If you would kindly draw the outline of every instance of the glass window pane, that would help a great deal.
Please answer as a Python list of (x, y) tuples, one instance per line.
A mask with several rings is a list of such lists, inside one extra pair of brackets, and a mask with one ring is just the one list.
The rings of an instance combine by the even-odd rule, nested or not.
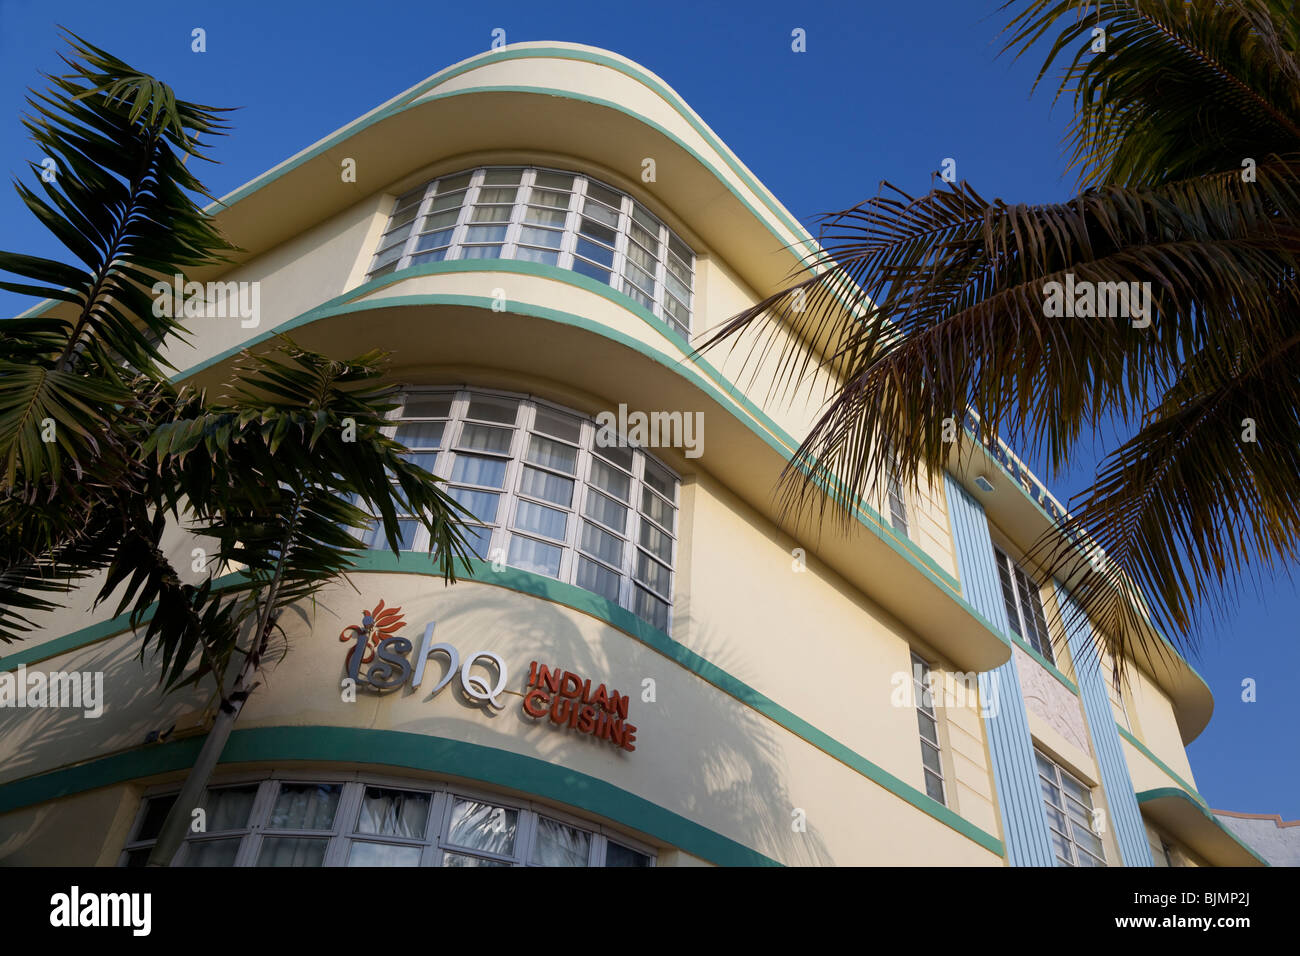
[(504, 454), (509, 452), (514, 429), (466, 423), (463, 427), (456, 447), (472, 450)]
[(320, 867), (324, 865), (324, 859), (328, 844), (328, 839), (284, 837), (268, 837), (263, 840), (258, 856), (257, 867)]
[(607, 840), (604, 867), (648, 867), (650, 863), (650, 857), (611, 841)]
[(638, 236), (639, 229), (634, 224), (631, 237), (637, 241), (628, 243), (627, 254), (629, 260), (640, 268), (653, 274), (656, 268), (657, 261), (653, 253), (642, 247), (644, 243), (651, 242), (644, 234)]
[(600, 595), (613, 602), (617, 602), (619, 598), (620, 580), (619, 574), (582, 556), (578, 556), (577, 586)]
[(155, 840), (158, 836), (166, 816), (175, 802), (176, 794), (148, 798), (143, 818), (135, 836), (135, 840)]
[(456, 797), (453, 805), (447, 841), (457, 846), (509, 856), (513, 854), (518, 821), (518, 810)]
[(521, 493), (567, 507), (571, 506), (574, 484), (572, 480), (527, 466), (523, 470), (520, 488)]
[[(470, 223), (506, 223), (510, 220), (512, 207), (508, 206), (492, 205), (493, 206), (478, 205), (471, 211)], [(469, 232), (471, 236), (476, 232), (473, 228)]]
[(590, 481), (599, 488), (625, 501), (629, 501), (630, 493), (630, 477), (622, 472), (598, 459), (591, 459)]
[(469, 401), (467, 417), (472, 419), (513, 425), (516, 421), (518, 405), (517, 401), (486, 396), (474, 395)]
[(669, 234), (669, 249), (688, 267), (692, 265), (694, 257), (689, 247), (677, 236), (671, 232)]
[(440, 448), (445, 422), (406, 422), (398, 425), (394, 437), (396, 441), (412, 449), (435, 449)]
[(687, 285), (680, 281), (669, 271), (666, 275), (666, 284), (668, 291), (684, 302), (688, 300), (690, 296), (690, 290)]
[(531, 863), (545, 866), (558, 867), (578, 867), (587, 866), (589, 862), (591, 835), (587, 832), (544, 817), (538, 817)]
[(398, 197), (395, 203), (395, 210), (401, 210), (413, 205), (418, 205), (423, 198), (425, 194), (427, 187), (423, 185), (405, 193)]
[(459, 208), (466, 194), (463, 192), (456, 192), (447, 194), (440, 194), (433, 199), (430, 206), (430, 212), (436, 212)]
[(588, 240), (583, 238), (579, 238), (576, 247), (577, 255), (607, 268), (612, 267), (614, 253), (613, 249)]
[(467, 227), (465, 242), (470, 243), (499, 243), (505, 240), (507, 225), (475, 225)]
[(483, 181), (485, 185), (517, 185), (521, 180), (522, 167), (500, 167), (486, 169)]
[(461, 254), (461, 258), (465, 260), (486, 259), (493, 259), (501, 257), (501, 247), (498, 243), (497, 245), (481, 245), (462, 247)]
[(418, 847), (354, 841), (351, 845), (347, 865), (351, 867), (418, 867), (422, 850)]
[(671, 572), (667, 568), (652, 560), (645, 552), (637, 551), (636, 579), (642, 584), (646, 584), (661, 595), (668, 595), (670, 590)]
[(188, 867), (229, 867), (233, 865), (242, 841), (242, 837), (225, 839), (188, 842), (184, 865)]
[(617, 208), (621, 207), (622, 198), (621, 194), (592, 180), (588, 180), (586, 192), (588, 196), (598, 200), (610, 206)]
[(626, 266), (625, 274), (626, 278), (637, 286), (648, 296), (652, 294), (654, 289), (654, 276), (630, 262)]
[(419, 253), (411, 257), (410, 264), (412, 266), (430, 262), (436, 262), (445, 260), (447, 252), (446, 248), (438, 250)]
[(594, 449), (596, 453), (605, 459), (617, 465), (625, 471), (630, 473), (633, 469), (633, 463), (634, 455), (632, 447), (625, 442), (621, 444), (614, 444), (608, 447), (599, 445)]
[(643, 488), (641, 507), (642, 512), (658, 524), (671, 532), (675, 530), (675, 508), (646, 488)]
[(482, 522), (491, 523), (496, 521), (499, 501), (499, 495), (487, 492), (455, 487), (449, 489), (450, 496), (460, 504), (470, 511), (474, 518)]
[(613, 500), (594, 491), (589, 491), (584, 504), (584, 514), (621, 533), (626, 533), (627, 515), (627, 509)]
[[(559, 209), (528, 205), (524, 213), (524, 222), (536, 226), (545, 226), (561, 228), (566, 224), (567, 213), (563, 208)], [(523, 233), (527, 235), (527, 229)]]
[[(397, 264), (395, 261), (387, 265), (375, 268), (368, 274), (368, 278), (374, 278), (393, 273), (397, 268)], [(413, 259), (412, 264), (418, 264)]]
[(535, 186), (564, 190), (572, 190), (574, 176), (570, 174), (538, 170), (535, 174)]
[(208, 791), (202, 804), (206, 812), (206, 828), (209, 833), (242, 828), (246, 826), (258, 785), (254, 784), (249, 786), (231, 787)]
[(547, 229), (530, 226), (522, 226), (520, 233), (520, 243), (557, 249), (561, 246), (562, 234), (559, 230)]
[(529, 198), (529, 202), (538, 206), (567, 211), (570, 205), (570, 194), (534, 189)]
[(470, 184), (472, 177), (472, 172), (467, 172), (442, 178), (438, 181), (437, 190), (439, 195), (452, 191), (465, 189)]
[[(375, 521), (361, 537), (364, 548), (384, 550), (389, 547), (387, 540), (383, 533), (383, 527), (381, 522)], [(407, 551), (413, 550), (415, 537), (419, 529), (419, 522), (413, 519), (407, 520), (398, 521), (399, 531), (399, 550)]]
[(474, 556), (485, 560), (491, 557), (489, 553), (492, 529), (471, 525), (463, 528), (465, 538), (470, 549)]
[(459, 217), (459, 209), (449, 209), (431, 214), (425, 218), (421, 228), (421, 232), (428, 232), (447, 229), (455, 225)]
[[(927, 746), (923, 743), (921, 747), (923, 766), (933, 772), (941, 775), (942, 771), (940, 756), (938, 750), (931, 746)], [(919, 717), (924, 718), (924, 714), (918, 714)]]
[(927, 795), (933, 799), (941, 803), (945, 802), (942, 779), (934, 774), (928, 771), (924, 773), (926, 786)]
[(562, 554), (562, 548), (518, 535), (512, 535), (508, 558), (508, 563), (514, 567), (552, 577), (558, 577)]
[(651, 594), (641, 587), (634, 588), (633, 611), (636, 615), (660, 630), (667, 631), (668, 619), (668, 604)]
[(365, 791), (355, 832), (419, 839), (424, 837), (431, 795), (427, 793), (367, 786)]
[(401, 256), (403, 249), (403, 245), (398, 243), (386, 250), (380, 252), (376, 257), (374, 264), (374, 268), (379, 268), (390, 263), (395, 263)]
[(600, 282), (608, 284), (612, 281), (612, 274), (609, 270), (598, 267), (589, 263), (584, 260), (575, 258), (572, 265), (572, 270)]
[(590, 522), (583, 522), (581, 541), (582, 549), (608, 564), (617, 568), (622, 566), (623, 548), (623, 540), (604, 531)]
[(675, 256), (670, 254), (665, 259), (668, 275), (675, 277), (682, 288), (689, 291), (692, 281), (692, 271), (688, 266)]
[(447, 867), (509, 867), (509, 863), (461, 854), (452, 853), (448, 852), (444, 854), (442, 866)]
[(458, 482), (497, 488), (503, 487), (507, 464), (506, 460), (458, 454), (453, 466), (452, 479)]
[(577, 448), (535, 435), (530, 435), (526, 459), (531, 462), (547, 468), (572, 474), (576, 473)]
[(937, 725), (934, 718), (923, 711), (918, 709), (917, 713), (919, 729), (922, 737), (938, 747)]
[(441, 249), (450, 245), (453, 234), (453, 229), (446, 229), (441, 231), (430, 233), (420, 236), (416, 243), (415, 252), (420, 253), (433, 249)]
[(284, 783), (279, 786), (268, 824), (269, 828), (303, 830), (329, 830), (333, 828), (334, 817), (341, 794), (341, 784)]
[(539, 406), (536, 411), (534, 429), (545, 434), (571, 442), (578, 442), (581, 432), (581, 426), (579, 421), (564, 415), (556, 413)]
[(517, 189), (513, 187), (496, 187), (490, 188), (485, 186), (481, 188), (477, 200), (477, 204), (514, 204), (517, 194)]
[(643, 521), (641, 525), (640, 544), (664, 562), (671, 563), (672, 557), (673, 539), (653, 525)]
[(535, 248), (527, 246), (517, 246), (513, 258), (520, 261), (535, 262), (550, 265), (558, 265), (559, 252)]
[(567, 525), (567, 516), (565, 512), (543, 506), (527, 500), (520, 500), (517, 506), (513, 527), (561, 541), (565, 540)]

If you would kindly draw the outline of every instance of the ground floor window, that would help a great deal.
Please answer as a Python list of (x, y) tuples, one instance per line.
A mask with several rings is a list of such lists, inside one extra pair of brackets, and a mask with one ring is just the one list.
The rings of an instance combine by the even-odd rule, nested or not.
[[(653, 850), (613, 831), (546, 807), (469, 790), (395, 779), (352, 775), (347, 779), (312, 779), (299, 776), (215, 783), (205, 793), (195, 831), (189, 834), (174, 863), (181, 866), (654, 866)], [(145, 795), (121, 858), (121, 866), (144, 866), (177, 793), (160, 792)]]

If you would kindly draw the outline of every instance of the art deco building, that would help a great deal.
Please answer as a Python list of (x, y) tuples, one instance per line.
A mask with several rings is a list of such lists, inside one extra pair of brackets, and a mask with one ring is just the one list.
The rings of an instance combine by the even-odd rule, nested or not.
[[(1054, 644), (1048, 633), (1063, 593), (1023, 556), (1060, 508), (1009, 450), (972, 443), (918, 491), (891, 482), (881, 500), (857, 502), (851, 529), (781, 521), (776, 481), (834, 382), (824, 378), (793, 397), (772, 397), (772, 363), (745, 364), (745, 348), (691, 357), (701, 332), (779, 288), (814, 242), (800, 224), (661, 78), (611, 52), (565, 43), (528, 43), (487, 52), (443, 70), (227, 196), (215, 219), (242, 251), (233, 264), (195, 279), (257, 284), (258, 325), (232, 317), (191, 321), (192, 340), (168, 351), (180, 381), (209, 386), (225, 381), (237, 355), (286, 331), (301, 345), (341, 357), (383, 347), (405, 393), (392, 430), (482, 520), (473, 533), (483, 556), (466, 579), (444, 587), (412, 522), (402, 557), (376, 548), (359, 557), (356, 574), (286, 625), (291, 646), (241, 714), (205, 800), (207, 828), (186, 838), (181, 865), (1069, 865), (1236, 865), (1262, 862), (1209, 813), (1184, 749), (1205, 727), (1214, 704), (1206, 684), (1180, 656), (1155, 654), (1132, 660), (1120, 687), (1086, 653), (1087, 627)], [(125, 866), (143, 861), (211, 719), (215, 702), (202, 691), (163, 696), (127, 622), (92, 607), (89, 587), (0, 659), (3, 675), (103, 674), (102, 712), (11, 704), (0, 710), (0, 862)], [(356, 668), (356, 694), (347, 693), (348, 657), (366, 617), (398, 662), (385, 690), (380, 655)], [(614, 419), (628, 442), (603, 441), (601, 423)]]

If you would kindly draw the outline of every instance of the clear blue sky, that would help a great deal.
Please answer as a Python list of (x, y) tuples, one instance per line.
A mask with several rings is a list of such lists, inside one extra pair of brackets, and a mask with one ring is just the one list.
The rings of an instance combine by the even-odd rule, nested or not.
[[(653, 4), (569, 3), (430, 4), (371, 0), (361, 3), (137, 0), (130, 4), (0, 0), (0, 167), (9, 176), (29, 176), (23, 161), (37, 158), (19, 122), (26, 87), (40, 84), (38, 71), (58, 71), (59, 23), (174, 86), (180, 97), (212, 105), (238, 106), (234, 132), (215, 148), (222, 165), (203, 168), (208, 188), (220, 196), (444, 66), (489, 48), (493, 29), (503, 28), (508, 41), (565, 40), (605, 47), (638, 61), (674, 87), (789, 209), (815, 231), (813, 218), (870, 197), (882, 179), (921, 192), (945, 156), (957, 158), (957, 173), (986, 195), (1027, 202), (1061, 200), (1072, 193), (1060, 152), (1066, 112), (1028, 91), (1038, 64), (995, 58), (1003, 19), (994, 0), (934, 0), (899, 3), (706, 3), (659, 0)], [(1216, 715), (1189, 752), (1200, 790), (1214, 807), (1300, 818), (1300, 754), (1295, 699), (1286, 682), (1300, 671), (1300, 600), (1290, 580), (1266, 581), (1224, 626), (1201, 635), (1201, 652), (1191, 658), (1216, 695)], [(61, 251), (9, 190), (0, 190), (0, 248), (56, 257)], [(1051, 485), (1063, 501), (1091, 479), (1095, 450), (1085, 449)], [(32, 302), (0, 292), (0, 314), (15, 314)], [(190, 52), (190, 30), (207, 30), (207, 53)], [(1257, 703), (1240, 701), (1242, 679), (1257, 680)], [(806, 30), (807, 53), (791, 52), (791, 30)]]

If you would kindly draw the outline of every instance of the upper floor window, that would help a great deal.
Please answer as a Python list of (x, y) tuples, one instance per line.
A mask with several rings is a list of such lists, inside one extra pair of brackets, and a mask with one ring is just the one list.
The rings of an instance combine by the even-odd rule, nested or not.
[(1090, 789), (1039, 751), (1035, 751), (1045, 809), (1057, 865), (1099, 867), (1106, 866), (1104, 850), (1101, 840), (1094, 830), (1094, 809)]
[(690, 336), (695, 258), (690, 248), (660, 220), (631, 197), (582, 174), (531, 167), (486, 167), (439, 178), (399, 197), (370, 270), (371, 279), (417, 264), (439, 261), (496, 258), (538, 262), (578, 272), (628, 295), (686, 338)]
[(1001, 550), (995, 547), (994, 551), (1010, 626), (1013, 632), (1037, 651), (1051, 664), (1055, 661), (1038, 588), (1026, 572)]
[[(497, 392), (420, 390), (406, 392), (392, 428), (393, 437), (411, 450), (409, 459), (449, 482), (449, 493), (478, 519), (468, 529), (472, 545), (479, 557), (568, 582), (608, 598), (664, 632), (670, 629), (675, 560), (679, 483), (676, 474), (644, 452), (634, 447), (603, 447), (596, 442), (597, 424), (588, 418), (542, 402)], [(428, 534), (415, 519), (401, 521), (403, 549), (428, 550)], [(378, 523), (364, 539), (368, 546), (381, 547)]]
[(901, 479), (896, 469), (891, 467), (887, 476), (887, 496), (891, 525), (903, 537), (908, 537), (908, 515), (904, 487)]
[(911, 656), (914, 682), (914, 691), (921, 741), (921, 749), (926, 790), (929, 796), (940, 803), (945, 803), (945, 797), (938, 726), (931, 689), (931, 677), (929, 663), (913, 652)]

